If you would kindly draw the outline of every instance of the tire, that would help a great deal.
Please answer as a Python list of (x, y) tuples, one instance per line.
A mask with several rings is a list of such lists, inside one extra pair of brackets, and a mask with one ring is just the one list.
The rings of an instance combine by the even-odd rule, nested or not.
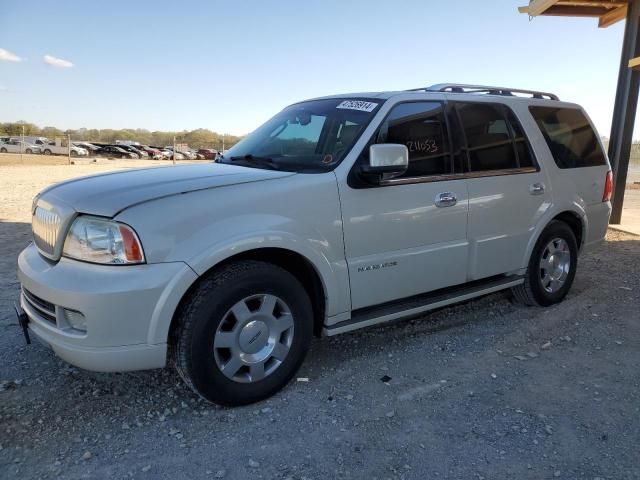
[(52, 154), (51, 150), (47, 149), (45, 150), (44, 151), (44, 155), (50, 155)]
[(0, 153), (7, 153), (7, 149), (5, 148), (0, 148)]
[[(569, 291), (574, 280), (577, 267), (578, 253), (577, 241), (573, 232), (566, 223), (554, 220), (543, 231), (535, 245), (531, 255), (524, 283), (512, 288), (515, 298), (523, 304), (533, 306), (548, 306), (561, 302)], [(554, 259), (553, 266), (543, 268), (542, 264), (549, 258)], [(563, 269), (562, 264), (567, 265)], [(555, 247), (557, 251), (552, 252)], [(559, 277), (557, 281), (553, 279)]]
[[(310, 300), (304, 288), (294, 276), (280, 267), (261, 261), (242, 261), (223, 267), (204, 278), (183, 302), (178, 312), (172, 342), (174, 363), (179, 374), (192, 389), (206, 400), (225, 406), (245, 405), (266, 399), (285, 387), (298, 370), (305, 357), (311, 341), (313, 328), (313, 314)], [(264, 316), (269, 310), (273, 315)]]
[(33, 153), (31, 149), (26, 149), (25, 153), (27, 154), (31, 154)]

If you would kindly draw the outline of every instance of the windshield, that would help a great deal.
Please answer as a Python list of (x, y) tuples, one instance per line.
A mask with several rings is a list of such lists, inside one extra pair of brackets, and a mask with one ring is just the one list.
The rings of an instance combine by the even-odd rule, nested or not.
[(332, 170), (346, 155), (381, 105), (383, 100), (371, 99), (329, 99), (304, 102), (287, 107), (218, 158), (220, 163), (237, 163), (251, 167), (310, 172), (320, 172)]

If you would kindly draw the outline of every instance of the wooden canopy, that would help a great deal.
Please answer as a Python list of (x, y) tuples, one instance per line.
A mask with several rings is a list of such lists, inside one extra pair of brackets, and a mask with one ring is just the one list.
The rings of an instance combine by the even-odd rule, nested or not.
[(626, 18), (629, 0), (531, 0), (529, 6), (519, 7), (520, 13), (524, 13), (533, 17), (538, 16), (549, 16), (594, 17), (599, 19), (598, 27), (605, 28), (617, 22)]

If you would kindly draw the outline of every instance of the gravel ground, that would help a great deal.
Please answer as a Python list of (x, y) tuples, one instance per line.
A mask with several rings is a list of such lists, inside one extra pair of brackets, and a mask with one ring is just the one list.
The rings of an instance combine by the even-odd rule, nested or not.
[(505, 292), (434, 312), (421, 319), (315, 341), (297, 380), (269, 401), (243, 408), (225, 409), (205, 404), (189, 391), (171, 369), (123, 374), (95, 374), (68, 366), (40, 344), (25, 346), (10, 306), (20, 290), (15, 275), (16, 256), (29, 240), (28, 213), (31, 195), (51, 181), (99, 170), (100, 166), (0, 167), (0, 478), (71, 478), (75, 479), (134, 478), (325, 479), (329, 478), (582, 479), (638, 479), (640, 470), (640, 237), (610, 231), (606, 245), (581, 258), (574, 288), (563, 303), (547, 309), (524, 307), (513, 303)]

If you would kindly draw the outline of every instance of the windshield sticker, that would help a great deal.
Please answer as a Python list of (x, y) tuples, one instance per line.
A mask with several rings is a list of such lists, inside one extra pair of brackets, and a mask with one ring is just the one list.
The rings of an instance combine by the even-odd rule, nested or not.
[(346, 109), (362, 111), (367, 112), (371, 112), (379, 105), (376, 103), (366, 101), (354, 100), (348, 100), (344, 101), (337, 105), (336, 109)]

